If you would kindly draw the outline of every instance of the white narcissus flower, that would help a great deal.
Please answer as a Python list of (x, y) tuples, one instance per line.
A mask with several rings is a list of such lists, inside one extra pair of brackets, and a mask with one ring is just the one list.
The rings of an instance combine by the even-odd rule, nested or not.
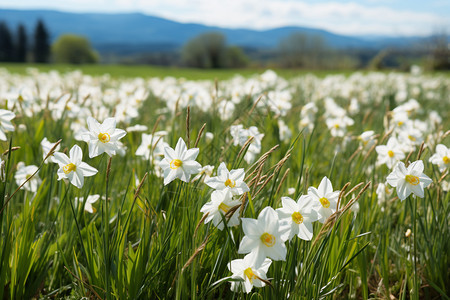
[(153, 134), (155, 135), (142, 133), (141, 144), (136, 151), (135, 156), (143, 156), (147, 160), (151, 159), (151, 160), (155, 159), (159, 161), (164, 155), (164, 147), (170, 146), (164, 141), (163, 137), (168, 133), (164, 131), (160, 131)]
[(214, 166), (208, 165), (204, 165), (199, 171), (199, 173), (191, 180), (194, 181), (199, 180), (201, 177), (203, 182), (204, 181), (209, 180), (213, 172), (214, 168)]
[(82, 161), (82, 150), (78, 145), (74, 145), (71, 149), (69, 153), (70, 158), (66, 154), (59, 152), (54, 152), (54, 158), (60, 167), (57, 172), (58, 176), (58, 180), (65, 178), (69, 179), (72, 184), (78, 188), (82, 188), (84, 181), (84, 177), (88, 177), (94, 175), (99, 171), (86, 163)]
[(168, 146), (164, 148), (164, 153), (165, 157), (158, 165), (163, 169), (164, 173), (164, 185), (168, 184), (172, 181), (177, 178), (185, 182), (189, 182), (190, 176), (192, 174), (196, 174), (200, 171), (201, 167), (199, 163), (195, 161), (199, 153), (199, 149), (197, 148), (187, 149), (186, 145), (182, 138), (179, 138), (175, 150)]
[(302, 195), (297, 202), (289, 197), (282, 197), (282, 208), (276, 209), (280, 220), (280, 224), (285, 225), (289, 227), (288, 235), (287, 239), (291, 240), (296, 234), (300, 239), (307, 240), (311, 240), (313, 236), (313, 229), (312, 222), (316, 221), (320, 218), (317, 212), (317, 204), (310, 196)]
[(420, 198), (424, 198), (424, 190), (432, 181), (428, 176), (423, 173), (424, 167), (423, 161), (419, 160), (412, 163), (406, 168), (404, 162), (399, 162), (395, 167), (392, 173), (389, 174), (386, 180), (391, 186), (396, 187), (397, 194), (399, 198), (403, 201), (412, 193)]
[(3, 183), (5, 179), (5, 161), (1, 159), (1, 156), (0, 158), (0, 179)]
[(280, 140), (284, 141), (285, 142), (289, 142), (292, 137), (292, 132), (283, 120), (279, 119), (278, 122), (279, 134)]
[(265, 207), (258, 216), (258, 219), (242, 218), (242, 227), (245, 235), (241, 241), (238, 252), (240, 254), (245, 254), (250, 253), (249, 256), (250, 262), (258, 269), (263, 263), (266, 257), (272, 258), (274, 260), (285, 260), (287, 250), (285, 244), (287, 227), (281, 227), (277, 214), (273, 208), (269, 207)]
[(346, 116), (341, 116), (343, 117), (331, 118), (331, 117), (326, 119), (326, 124), (330, 132), (333, 137), (342, 137), (346, 134), (348, 126), (352, 126), (354, 123), (353, 119), (350, 118)]
[(218, 176), (209, 178), (208, 180), (205, 180), (205, 184), (217, 190), (223, 190), (227, 189), (231, 191), (232, 195), (240, 195), (250, 190), (247, 185), (243, 180), (245, 176), (245, 172), (243, 168), (229, 171), (228, 170), (225, 163), (223, 161), (219, 166), (217, 172)]
[(126, 131), (120, 129), (116, 129), (116, 118), (108, 118), (101, 124), (92, 117), (87, 117), (88, 128), (88, 132), (83, 134), (83, 140), (87, 142), (89, 146), (89, 157), (92, 158), (97, 156), (105, 152), (110, 156), (115, 155), (120, 149), (118, 142), (119, 138), (120, 139), (126, 135)]
[[(44, 138), (41, 142), (41, 146), (43, 151), (43, 159), (45, 159), (45, 158), (50, 151), (54, 146), (57, 143), (51, 143), (45, 136)], [(48, 161), (55, 163), (58, 163), (54, 160), (53, 155), (52, 155), (48, 157), (48, 159), (43, 162), (46, 164), (48, 163)], [(59, 151), (60, 149), (60, 144), (58, 144), (54, 151)]]
[[(207, 203), (202, 207), (200, 211), (205, 214), (208, 213), (208, 215), (204, 221), (205, 224), (212, 221), (213, 225), (215, 226), (220, 230), (224, 229), (223, 219), (230, 209), (237, 205), (241, 203), (238, 199), (234, 200), (230, 191), (228, 190), (217, 190), (212, 193), (211, 197), (211, 201)], [(238, 225), (240, 220), (238, 218), (239, 214), (237, 209), (229, 218), (227, 222), (227, 227), (232, 227)]]
[(250, 255), (246, 255), (243, 259), (237, 259), (233, 260), (228, 264), (228, 268), (233, 274), (231, 277), (234, 279), (241, 279), (244, 281), (235, 281), (231, 282), (231, 290), (235, 292), (239, 292), (242, 285), (245, 292), (249, 294), (253, 287), (253, 286), (262, 287), (266, 285), (263, 280), (267, 280), (267, 273), (272, 261), (269, 259), (267, 257), (259, 268), (255, 268), (252, 263)]
[(439, 143), (436, 147), (436, 153), (435, 153), (429, 158), (429, 162), (430, 162), (438, 166), (440, 172), (443, 172), (445, 169), (450, 167), (450, 148), (448, 148), (444, 145)]
[(14, 131), (14, 127), (11, 122), (12, 119), (15, 118), (15, 114), (11, 111), (3, 109), (0, 109), (0, 140), (7, 141), (7, 138), (5, 134), (5, 131)]
[[(34, 165), (30, 165), (26, 166), (23, 162), (19, 162), (17, 166), (17, 170), (15, 174), (15, 177), (16, 183), (19, 187), (21, 185), (29, 178), (38, 170), (38, 167)], [(36, 174), (22, 187), (26, 190), (33, 192), (33, 193), (37, 191), (39, 184), (40, 186), (41, 180), (36, 172)]]
[(383, 183), (379, 183), (377, 187), (376, 192), (378, 200), (378, 204), (381, 204), (387, 201), (387, 198), (392, 195), (393, 190), (388, 188), (387, 184)]
[(358, 139), (361, 143), (363, 148), (368, 149), (370, 149), (376, 142), (377, 141), (375, 137), (376, 136), (374, 131), (370, 130), (371, 131), (366, 131), (362, 133), (362, 134), (358, 136)]
[(390, 137), (386, 145), (380, 145), (375, 147), (375, 149), (378, 154), (377, 161), (377, 165), (386, 164), (389, 169), (392, 169), (397, 162), (405, 158), (405, 154), (403, 152), (401, 147), (398, 142), (398, 140), (394, 137)]
[(136, 125), (128, 127), (126, 129), (127, 132), (140, 132), (147, 131), (148, 129), (148, 127), (144, 125), (136, 124)]
[(260, 153), (261, 149), (261, 141), (265, 134), (259, 133), (258, 127), (252, 126), (247, 129), (243, 129), (243, 125), (239, 124), (240, 125), (234, 125), (230, 127), (230, 132), (233, 138), (234, 144), (235, 146), (240, 145), (238, 146), (243, 146), (250, 137), (253, 137), (253, 139), (249, 146), (249, 147), (244, 157), (247, 163), (251, 163), (256, 157), (256, 155)]
[(308, 195), (317, 203), (317, 207), (319, 207), (317, 211), (320, 216), (319, 222), (324, 223), (326, 219), (336, 212), (337, 206), (337, 202), (339, 195), (340, 191), (333, 191), (332, 184), (330, 180), (325, 176), (321, 181), (318, 188), (312, 187), (308, 187)]
[(87, 201), (84, 201), (84, 197), (75, 197), (75, 201), (81, 203), (85, 202), (84, 209), (84, 210), (90, 213), (95, 213), (96, 211), (96, 209), (91, 205), (94, 203), (100, 198), (100, 195), (96, 195), (98, 194), (94, 195), (89, 195), (86, 200)]

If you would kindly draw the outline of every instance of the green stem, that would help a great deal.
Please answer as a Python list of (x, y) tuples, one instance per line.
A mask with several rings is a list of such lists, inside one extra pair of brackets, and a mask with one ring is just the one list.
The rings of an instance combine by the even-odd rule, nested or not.
[(103, 246), (105, 270), (106, 295), (106, 299), (111, 299), (110, 282), (110, 265), (109, 242), (109, 212), (108, 203), (109, 171), (110, 163), (108, 160), (107, 164), (106, 177), (106, 181), (105, 198), (104, 205), (102, 205), (102, 216), (103, 238), (103, 242), (104, 242)]
[(413, 222), (413, 251), (413, 255), (414, 277), (414, 291), (413, 298), (415, 299), (419, 299), (419, 288), (418, 284), (417, 263), (417, 248), (416, 231), (416, 227), (417, 205), (417, 201), (416, 197), (413, 197), (413, 214), (412, 218)]

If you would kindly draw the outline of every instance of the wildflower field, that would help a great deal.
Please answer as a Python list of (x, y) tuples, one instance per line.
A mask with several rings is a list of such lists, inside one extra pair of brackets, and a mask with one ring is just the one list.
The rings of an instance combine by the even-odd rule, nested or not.
[(359, 73), (319, 77), (307, 75), (286, 79), (269, 70), (261, 74), (248, 77), (237, 76), (224, 80), (189, 80), (172, 77), (117, 78), (106, 75), (86, 75), (79, 71), (66, 72), (29, 70), (27, 74), (10, 73), (3, 68), (0, 72), (0, 143), (1, 147), (0, 218), (0, 299), (399, 299), (449, 299), (450, 289), (449, 189), (450, 143), (450, 77), (435, 74), (407, 73)]

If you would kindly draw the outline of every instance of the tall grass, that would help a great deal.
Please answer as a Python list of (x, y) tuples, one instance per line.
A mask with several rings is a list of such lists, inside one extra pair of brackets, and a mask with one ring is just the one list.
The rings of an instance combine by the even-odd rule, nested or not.
[[(152, 90), (140, 106), (137, 117), (119, 120), (118, 129), (141, 123), (153, 131), (164, 130), (170, 131), (165, 139), (173, 148), (179, 137), (189, 137), (192, 148), (198, 135), (199, 163), (216, 167), (224, 161), (229, 168), (245, 168), (249, 192), (243, 196), (240, 217), (255, 218), (264, 207), (281, 208), (281, 197), (290, 195), (295, 200), (311, 186), (317, 187), (324, 176), (328, 176), (335, 190), (341, 190), (339, 210), (323, 224), (315, 222), (312, 242), (295, 238), (287, 243), (286, 261), (273, 261), (268, 273), (270, 286), (255, 288), (249, 293), (230, 291), (231, 273), (227, 267), (231, 260), (243, 257), (237, 250), (244, 234), (241, 226), (219, 230), (210, 223), (204, 225), (200, 209), (210, 198), (212, 190), (203, 183), (204, 176), (188, 183), (177, 180), (165, 186), (156, 168), (157, 161), (136, 156), (135, 152), (141, 141), (140, 133), (130, 131), (122, 141), (127, 148), (125, 155), (109, 158), (107, 153), (90, 160), (87, 143), (76, 140), (71, 124), (78, 121), (87, 128), (83, 113), (72, 114), (67, 104), (60, 117), (52, 116), (52, 103), (58, 101), (63, 92), (71, 93), (71, 101), (82, 104), (96, 117), (102, 115), (97, 105), (89, 106), (94, 96), (108, 116), (114, 116), (117, 102), (106, 100), (111, 90), (124, 91), (131, 84), (131, 92), (142, 86), (149, 88), (146, 82), (74, 76), (60, 79), (53, 85), (48, 82), (52, 75), (35, 74), (36, 77), (13, 75), (5, 79), (8, 91), (17, 96), (3, 101), (2, 107), (16, 112), (15, 131), (7, 134), (9, 140), (0, 143), (4, 174), (0, 189), (0, 268), (0, 299), (78, 299), (85, 297), (92, 299), (335, 299), (400, 298), (449, 299), (449, 192), (443, 188), (448, 179), (428, 160), (437, 142), (449, 145), (449, 137), (441, 134), (436, 141), (430, 136), (450, 128), (449, 79), (424, 77), (432, 87), (421, 85), (421, 78), (395, 77), (380, 74), (358, 75), (345, 79), (330, 76), (322, 80), (305, 77), (286, 82), (292, 94), (292, 107), (283, 118), (293, 133), (291, 139), (283, 140), (280, 135), (279, 116), (266, 105), (255, 105), (256, 98), (277, 87), (271, 83), (258, 94), (243, 94), (231, 118), (223, 121), (217, 103), (230, 96), (224, 91), (232, 84), (220, 82), (209, 91), (215, 104), (205, 111), (194, 105), (190, 106), (188, 129), (186, 125), (187, 112), (178, 99), (174, 110), (164, 110), (167, 101)], [(422, 199), (411, 197), (403, 202), (395, 197), (395, 192), (384, 202), (379, 202), (376, 188), (390, 172), (386, 166), (375, 166), (376, 151), (357, 151), (360, 142), (355, 138), (365, 130), (373, 130), (379, 135), (378, 144), (388, 131), (383, 122), (387, 112), (395, 107), (396, 85), (388, 85), (393, 78), (408, 85), (408, 94), (414, 89), (422, 109), (414, 118), (427, 120), (431, 109), (441, 114), (442, 122), (430, 135), (421, 158), (425, 164), (425, 173), (434, 180)], [(42, 150), (39, 144), (44, 137), (54, 142), (61, 139), (62, 152), (77, 144), (83, 149), (84, 160), (100, 171), (97, 175), (86, 179), (82, 190), (56, 178), (57, 164), (42, 164)], [(323, 97), (330, 96), (346, 108), (350, 98), (339, 94), (339, 89), (326, 84), (326, 80), (346, 83), (351, 87), (363, 84), (366, 99), (352, 116), (355, 122), (345, 137), (332, 137), (325, 124)], [(263, 133), (262, 151), (253, 163), (244, 160), (248, 147), (233, 146), (230, 131), (232, 124), (255, 126)], [(21, 189), (13, 195), (18, 186), (14, 177), (19, 161), (39, 166), (38, 175), (42, 181), (35, 193)], [(300, 109), (316, 96), (319, 110), (312, 130), (298, 127)], [(75, 197), (86, 197), (97, 193), (102, 197), (94, 206), (97, 212), (90, 214), (84, 210), (84, 202), (75, 201)], [(81, 93), (82, 84), (100, 88), (101, 95)], [(17, 95), (26, 94), (26, 89), (33, 90), (33, 99), (22, 101)], [(418, 147), (411, 155), (411, 161), (418, 156)], [(48, 89), (47, 98), (43, 98), (43, 89)], [(435, 93), (431, 101), (425, 93)], [(207, 137), (206, 132), (214, 134), (213, 140)], [(199, 134), (205, 122), (205, 131)], [(34, 102), (39, 108), (29, 106)]]

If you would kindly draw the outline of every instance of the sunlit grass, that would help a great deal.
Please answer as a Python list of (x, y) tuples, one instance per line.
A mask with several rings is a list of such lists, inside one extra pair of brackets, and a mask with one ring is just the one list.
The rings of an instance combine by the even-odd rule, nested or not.
[[(449, 291), (449, 194), (442, 186), (448, 180), (428, 159), (434, 152), (436, 143), (449, 144), (449, 137), (443, 135), (450, 127), (449, 82), (438, 77), (409, 78), (404, 75), (367, 74), (342, 79), (303, 77), (286, 81), (277, 77), (257, 92), (239, 94), (239, 101), (228, 119), (219, 108), (219, 101), (233, 97), (228, 89), (236, 87), (225, 81), (200, 87), (209, 92), (213, 104), (208, 109), (194, 101), (199, 94), (193, 93), (185, 98), (180, 97), (191, 85), (175, 91), (173, 100), (163, 92), (182, 86), (185, 82), (153, 83), (120, 78), (124, 76), (164, 77), (174, 70), (165, 68), (106, 66), (84, 66), (80, 69), (90, 75), (110, 73), (114, 79), (82, 78), (75, 75), (57, 79), (48, 75), (37, 74), (25, 77), (11, 76), (3, 78), (11, 99), (3, 100), (1, 107), (15, 112), (15, 132), (7, 132), (8, 141), (0, 143), (5, 174), (1, 186), (0, 299), (62, 298), (119, 299), (256, 299), (320, 299), (403, 298), (446, 299)], [(86, 116), (91, 114), (101, 122), (104, 118), (115, 116), (118, 120), (117, 129), (139, 124), (147, 126), (146, 134), (165, 129), (169, 133), (163, 139), (173, 148), (181, 136), (192, 149), (198, 139), (199, 154), (197, 160), (202, 166), (213, 165), (216, 171), (222, 161), (231, 169), (244, 168), (250, 191), (241, 198), (240, 217), (256, 218), (266, 206), (281, 208), (281, 197), (288, 196), (296, 200), (312, 186), (317, 187), (325, 175), (329, 178), (335, 190), (341, 191), (339, 211), (322, 224), (315, 221), (312, 241), (306, 241), (295, 237), (286, 243), (287, 251), (285, 261), (273, 261), (267, 274), (271, 286), (253, 289), (249, 294), (230, 291), (228, 263), (244, 256), (237, 253), (244, 233), (241, 225), (219, 230), (210, 223), (203, 224), (200, 208), (210, 200), (212, 190), (200, 179), (186, 183), (178, 179), (165, 186), (153, 159), (145, 159), (135, 154), (141, 142), (141, 133), (129, 131), (121, 140), (126, 147), (124, 155), (90, 157), (87, 143), (75, 139), (74, 122), (87, 127)], [(395, 95), (405, 85), (408, 99), (414, 94), (422, 108), (411, 113), (410, 118), (428, 121), (430, 111), (437, 111), (443, 121), (427, 131), (423, 154), (417, 146), (410, 155), (410, 162), (419, 158), (424, 161), (426, 174), (434, 180), (422, 198), (395, 199), (395, 192), (384, 201), (380, 201), (376, 191), (378, 184), (384, 183), (390, 171), (385, 165), (375, 166), (377, 155), (374, 149), (356, 150), (361, 146), (358, 137), (363, 131), (372, 130), (378, 135), (378, 144), (386, 144), (386, 134), (392, 134), (385, 125), (386, 113), (396, 106)], [(61, 139), (61, 151), (67, 153), (75, 143), (82, 148), (84, 161), (98, 170), (98, 174), (86, 178), (82, 190), (57, 178), (58, 165), (51, 163), (43, 164), (40, 143), (45, 136), (53, 143)], [(255, 125), (263, 135), (260, 153), (249, 164), (245, 158), (248, 146), (234, 146), (229, 127), (238, 123), (247, 128)], [(326, 96), (335, 98), (355, 122), (342, 137), (332, 135), (326, 125)], [(11, 197), (18, 186), (14, 178), (19, 161), (40, 167), (38, 175), (42, 181), (36, 193), (20, 190)], [(260, 96), (280, 88), (292, 92), (291, 108), (281, 115), (262, 98), (260, 105), (254, 104)], [(170, 76), (209, 79), (225, 79), (236, 71), (177, 70)], [(301, 108), (313, 101), (319, 107), (310, 129), (299, 125)], [(84, 203), (76, 202), (75, 197), (86, 197), (95, 194), (101, 195), (92, 214), (84, 210)], [(281, 118), (293, 133), (290, 139), (281, 138)], [(141, 87), (151, 92), (135, 102), (132, 95)], [(138, 109), (137, 116), (122, 115), (121, 106)], [(358, 97), (359, 108), (350, 113), (350, 97)], [(69, 92), (72, 98), (64, 98), (62, 109), (51, 105), (61, 100), (63, 92)], [(25, 72), (22, 66), (13, 65), (8, 70)], [(261, 75), (251, 80), (265, 82)], [(247, 76), (254, 73), (249, 70), (240, 72)], [(58, 71), (65, 71), (66, 66), (57, 66)], [(44, 98), (41, 91), (47, 91), (48, 97)], [(165, 84), (162, 93), (156, 89)], [(183, 99), (190, 105), (188, 111)], [(348, 97), (342, 95), (350, 90)]]
[[(238, 74), (247, 77), (257, 74), (261, 74), (267, 69), (261, 68), (227, 69), (198, 69), (190, 68), (168, 67), (133, 65), (100, 65), (102, 64), (86, 65), (50, 64), (28, 64), (6, 63), (0, 63), (0, 68), (5, 68), (12, 73), (26, 74), (28, 68), (37, 68), (42, 72), (46, 72), (54, 70), (61, 72), (67, 72), (76, 70), (80, 70), (85, 74), (98, 76), (108, 74), (116, 78), (133, 77), (157, 77), (162, 78), (167, 76), (182, 77), (191, 80), (212, 80), (216, 79), (221, 80), (229, 79)], [(274, 70), (283, 77), (288, 78), (308, 74), (312, 74), (321, 77), (331, 74), (350, 74), (351, 71), (310, 70), (294, 69), (275, 69)]]

